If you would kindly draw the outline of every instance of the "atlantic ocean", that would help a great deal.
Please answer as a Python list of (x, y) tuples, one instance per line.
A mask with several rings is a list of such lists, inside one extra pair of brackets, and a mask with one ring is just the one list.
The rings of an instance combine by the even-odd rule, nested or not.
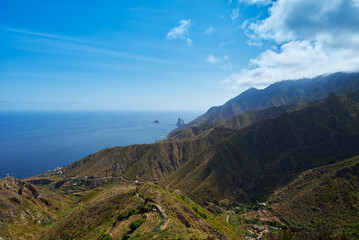
[[(186, 124), (201, 114), (201, 112), (189, 111), (0, 111), (0, 179), (10, 174), (18, 178), (24, 178), (46, 172), (55, 168), (70, 164), (82, 158), (105, 148), (135, 144), (148, 144), (164, 139), (171, 130), (175, 129), (178, 117), (184, 118)], [(160, 123), (154, 123), (156, 119)]]

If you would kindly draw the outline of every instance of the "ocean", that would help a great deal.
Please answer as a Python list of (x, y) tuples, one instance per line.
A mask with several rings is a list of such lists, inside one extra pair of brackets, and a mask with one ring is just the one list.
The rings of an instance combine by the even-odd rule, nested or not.
[[(144, 111), (140, 112), (132, 111), (90, 111), (86, 112), (66, 111), (0, 111), (0, 179), (10, 174), (18, 178), (24, 178), (42, 173), (74, 162), (86, 156), (102, 149), (117, 146), (125, 146), (133, 144), (146, 144), (164, 139), (171, 130), (175, 129), (178, 117), (184, 118), (186, 124), (201, 114), (201, 112), (187, 111)], [(153, 123), (156, 119), (160, 123)]]

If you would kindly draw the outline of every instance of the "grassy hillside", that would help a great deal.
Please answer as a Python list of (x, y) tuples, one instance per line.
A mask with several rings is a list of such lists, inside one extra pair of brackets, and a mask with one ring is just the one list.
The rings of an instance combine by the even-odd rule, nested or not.
[(225, 221), (225, 217), (217, 216), (206, 210), (183, 195), (179, 192), (173, 192), (162, 188), (157, 185), (150, 183), (137, 184), (119, 182), (104, 188), (99, 188), (84, 194), (79, 204), (73, 212), (64, 218), (57, 224), (52, 226), (47, 232), (42, 235), (41, 239), (154, 239), (242, 239), (243, 233)]
[(126, 147), (118, 147), (105, 149), (97, 153), (91, 155), (63, 168), (62, 171), (69, 177), (81, 177), (85, 176), (100, 177), (106, 177), (110, 176), (117, 177), (122, 176), (128, 179), (136, 179), (157, 180), (161, 178), (165, 175), (173, 171), (197, 155), (210, 147), (221, 138), (231, 135), (233, 130), (225, 130), (223, 131), (218, 131), (205, 137), (191, 141), (175, 142), (158, 142), (153, 144), (133, 145)]
[(308, 170), (302, 173), (289, 183), (282, 187), (277, 189), (269, 198), (267, 202), (247, 205), (239, 203), (235, 203), (231, 205), (230, 210), (229, 222), (238, 228), (243, 229), (251, 236), (257, 238), (262, 235), (262, 239), (288, 240), (315, 239), (337, 240), (348, 239), (358, 239), (359, 235), (359, 227), (358, 223), (359, 217), (359, 155), (353, 158), (334, 164)]
[(66, 197), (43, 188), (34, 186), (24, 181), (19, 180), (12, 177), (7, 177), (0, 180), (0, 239), (37, 239), (39, 233), (44, 232), (46, 228), (55, 223), (60, 218), (61, 212), (70, 205), (70, 200)]
[(359, 155), (354, 158), (338, 163), (314, 169), (309, 170), (301, 174), (289, 184), (284, 187), (277, 190), (269, 199), (272, 208), (284, 219), (296, 227), (304, 227), (315, 228), (318, 223), (324, 223), (332, 227), (340, 228), (346, 226), (354, 227), (358, 224), (359, 216)]
[(153, 180), (161, 180), (162, 185), (179, 189), (194, 196), (200, 196), (211, 201), (219, 201), (226, 198), (246, 202), (266, 198), (275, 188), (283, 185), (305, 170), (343, 160), (359, 154), (359, 94), (357, 92), (343, 97), (333, 95), (327, 99), (312, 103), (300, 110), (287, 112), (276, 118), (263, 120), (239, 130), (229, 129), (221, 126), (214, 128), (195, 138), (183, 141), (161, 142), (150, 144), (111, 148), (100, 151), (62, 169), (66, 176), (56, 180), (56, 184), (76, 178), (115, 178)]
[[(305, 235), (313, 232), (318, 224), (325, 223), (337, 229), (352, 228), (358, 223), (359, 201), (359, 91), (342, 96), (332, 94), (326, 99), (311, 103), (301, 103), (262, 110), (251, 111), (219, 123), (193, 127), (170, 139), (156, 143), (104, 149), (61, 169), (23, 180), (10, 177), (0, 180), (0, 239), (174, 239), (242, 239), (245, 235), (284, 239), (281, 235), (265, 235), (267, 230), (282, 231), (278, 227), (304, 231)], [(331, 79), (332, 85), (326, 86), (327, 90), (347, 91), (355, 75), (348, 75), (341, 87), (337, 83), (337, 77), (346, 75), (340, 74), (330, 78), (322, 77), (316, 80), (318, 84)], [(304, 96), (313, 86), (306, 82), (306, 91), (291, 89), (298, 96)], [(268, 205), (258, 205), (257, 201), (266, 201)], [(288, 85), (279, 85), (287, 89)], [(271, 88), (274, 93), (277, 88)]]
[(302, 110), (284, 114), (277, 118), (268, 120), (264, 120), (238, 131), (232, 135), (219, 141), (212, 147), (203, 152), (163, 179), (162, 184), (185, 191), (212, 201), (227, 198), (238, 201), (264, 199), (277, 187), (281, 186), (289, 181), (301, 172), (308, 169), (339, 161), (359, 154), (359, 97), (356, 93), (340, 98), (333, 95), (328, 99), (317, 102)]

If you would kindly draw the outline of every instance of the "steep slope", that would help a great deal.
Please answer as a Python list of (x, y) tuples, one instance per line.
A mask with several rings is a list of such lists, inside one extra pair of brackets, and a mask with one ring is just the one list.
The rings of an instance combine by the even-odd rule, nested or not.
[(338, 97), (334, 95), (327, 99), (312, 104), (308, 107), (298, 111), (286, 113), (275, 119), (263, 120), (246, 128), (235, 132), (232, 136), (219, 141), (212, 147), (203, 152), (163, 179), (161, 184), (199, 196), (211, 201), (226, 198), (238, 201), (246, 201), (258, 199), (264, 199), (277, 187), (281, 186), (303, 171), (312, 168), (343, 160), (359, 154), (359, 94), (357, 92), (344, 97)]
[(269, 198), (269, 202), (274, 211), (278, 213), (281, 217), (295, 226), (308, 227), (315, 227), (315, 225), (322, 222), (332, 227), (354, 226), (358, 223), (359, 217), (359, 155), (354, 158), (338, 163), (306, 171), (301, 174), (289, 184), (279, 189)]
[(134, 145), (126, 147), (118, 147), (105, 149), (99, 152), (84, 158), (70, 165), (63, 168), (62, 171), (69, 177), (81, 177), (85, 176), (92, 177), (118, 177), (122, 176), (128, 179), (132, 179), (139, 178), (149, 180), (157, 180), (176, 169), (200, 153), (212, 146), (218, 140), (231, 134), (233, 130), (220, 131), (202, 138), (197, 139), (193, 141), (173, 142), (160, 142), (152, 144)]
[(277, 117), (286, 112), (290, 112), (302, 109), (308, 106), (308, 102), (300, 102), (290, 105), (285, 105), (277, 107), (273, 107), (261, 110), (250, 110), (245, 113), (240, 114), (236, 116), (224, 121), (190, 126), (184, 129), (179, 130), (171, 132), (168, 136), (168, 138), (164, 140), (168, 142), (173, 141), (180, 141), (196, 137), (205, 133), (215, 127), (222, 127), (230, 129), (240, 129), (251, 125), (263, 119), (272, 119)]
[(179, 192), (174, 193), (164, 189), (155, 184), (147, 183), (141, 184), (137, 186), (131, 183), (118, 183), (106, 189), (97, 189), (84, 195), (82, 202), (74, 211), (59, 222), (42, 235), (40, 239), (131, 239), (223, 239), (242, 239), (242, 233), (226, 222), (224, 217), (222, 218), (206, 210), (183, 195)]
[(59, 211), (68, 205), (69, 200), (66, 198), (50, 191), (36, 187), (24, 181), (22, 181), (12, 177), (7, 177), (0, 180), (0, 238), (9, 239), (37, 239), (37, 235), (45, 230), (47, 225), (51, 224), (57, 221)]
[(359, 89), (359, 73), (334, 73), (336, 74), (319, 76), (313, 79), (289, 80), (275, 83), (262, 90), (252, 88), (242, 93), (236, 97), (230, 100), (221, 106), (211, 108), (204, 114), (179, 129), (180, 130), (196, 125), (223, 121), (242, 113), (252, 110), (264, 109), (274, 107), (291, 104), (301, 101), (314, 101), (328, 97), (329, 93), (333, 92), (339, 95)]

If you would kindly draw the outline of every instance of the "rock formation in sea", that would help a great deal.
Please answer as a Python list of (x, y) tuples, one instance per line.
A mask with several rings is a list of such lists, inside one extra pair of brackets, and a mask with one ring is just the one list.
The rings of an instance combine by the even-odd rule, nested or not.
[(180, 118), (179, 117), (176, 125), (179, 127), (183, 126), (184, 124), (185, 126), (184, 120)]

